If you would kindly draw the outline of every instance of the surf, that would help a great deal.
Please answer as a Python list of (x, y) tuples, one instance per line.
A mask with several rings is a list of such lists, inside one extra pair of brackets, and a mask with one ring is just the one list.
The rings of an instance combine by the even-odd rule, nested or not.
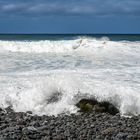
[[(14, 52), (33, 53), (75, 53), (73, 52), (82, 53), (86, 53), (90, 54), (92, 50), (93, 52), (96, 51), (100, 50), (103, 51), (114, 51), (114, 52), (118, 50), (119, 52), (124, 51), (130, 51), (134, 49), (136, 50), (134, 51), (139, 51), (140, 42), (138, 41), (112, 41), (107, 37), (103, 37), (99, 39), (98, 38), (90, 37), (81, 37), (70, 40), (41, 40), (35, 41), (29, 40), (15, 41), (17, 40), (11, 41), (0, 40), (0, 52)], [(125, 48), (125, 49), (122, 48), (126, 47)]]
[(111, 103), (120, 111), (121, 115), (130, 116), (140, 114), (140, 73), (140, 41), (125, 41), (127, 40), (115, 41), (111, 40), (107, 37), (98, 38), (92, 37), (78, 37), (73, 39), (49, 40), (10, 40), (0, 40), (0, 107), (4, 109), (10, 106), (15, 112), (25, 112), (30, 111), (34, 114), (41, 115), (53, 115), (78, 113), (78, 109), (76, 105), (82, 98), (90, 99), (94, 98), (100, 102), (106, 101)]

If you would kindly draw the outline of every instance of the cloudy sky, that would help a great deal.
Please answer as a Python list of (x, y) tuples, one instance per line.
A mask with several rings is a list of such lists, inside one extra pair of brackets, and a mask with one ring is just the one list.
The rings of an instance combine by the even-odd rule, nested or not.
[(140, 33), (140, 0), (0, 0), (0, 33)]

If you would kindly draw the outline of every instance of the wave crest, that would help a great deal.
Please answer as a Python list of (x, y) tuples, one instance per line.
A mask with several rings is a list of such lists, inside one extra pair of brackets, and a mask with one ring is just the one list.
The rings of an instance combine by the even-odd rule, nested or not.
[(0, 52), (19, 52), (38, 53), (70, 53), (77, 52), (82, 53), (86, 52), (90, 53), (98, 50), (98, 49), (103, 50), (107, 49), (107, 50), (111, 48), (118, 47), (118, 49), (122, 49), (124, 47), (130, 49), (130, 47), (140, 47), (140, 42), (119, 41), (110, 41), (108, 37), (103, 37), (100, 39), (86, 37), (82, 37), (77, 39), (71, 40), (62, 40), (54, 41), (50, 40), (34, 41), (0, 41)]

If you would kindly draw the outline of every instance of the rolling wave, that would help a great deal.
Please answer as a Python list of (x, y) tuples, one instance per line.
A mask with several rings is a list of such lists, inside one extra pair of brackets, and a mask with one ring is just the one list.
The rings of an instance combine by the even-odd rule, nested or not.
[[(120, 53), (123, 51), (131, 51), (132, 49), (136, 51), (136, 52), (139, 51), (140, 46), (140, 42), (138, 41), (131, 42), (129, 41), (110, 41), (109, 38), (105, 37), (104, 37), (100, 39), (84, 37), (80, 38), (72, 40), (64, 40), (54, 41), (50, 40), (30, 41), (2, 41), (1, 39), (0, 44), (0, 52), (16, 52), (35, 53), (75, 53), (73, 52), (80, 53), (87, 53), (91, 54), (93, 51), (93, 53), (96, 51), (107, 51), (112, 52), (112, 51)], [(125, 50), (124, 48), (125, 46)]]
[(76, 113), (78, 110), (75, 105), (81, 98), (95, 98), (99, 101), (109, 101), (119, 109), (122, 115), (136, 115), (140, 114), (140, 45), (140, 41), (112, 41), (105, 37), (99, 39), (91, 37), (81, 37), (76, 39), (66, 40), (50, 40), (28, 41), (30, 40), (22, 41), (0, 41), (0, 107), (4, 108), (11, 106), (16, 111), (31, 111), (35, 114), (42, 115), (44, 114), (49, 115), (57, 115), (63, 113)]

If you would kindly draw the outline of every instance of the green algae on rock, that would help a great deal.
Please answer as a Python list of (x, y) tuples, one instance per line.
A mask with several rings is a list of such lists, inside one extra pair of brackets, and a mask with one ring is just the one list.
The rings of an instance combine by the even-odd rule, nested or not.
[(104, 112), (106, 112), (110, 114), (114, 115), (120, 112), (119, 111), (113, 104), (112, 104), (106, 101), (102, 102), (98, 102), (97, 100), (93, 98), (94, 99), (81, 99), (76, 105), (79, 109), (80, 107), (80, 111), (83, 112), (89, 112), (93, 111), (101, 113)]

